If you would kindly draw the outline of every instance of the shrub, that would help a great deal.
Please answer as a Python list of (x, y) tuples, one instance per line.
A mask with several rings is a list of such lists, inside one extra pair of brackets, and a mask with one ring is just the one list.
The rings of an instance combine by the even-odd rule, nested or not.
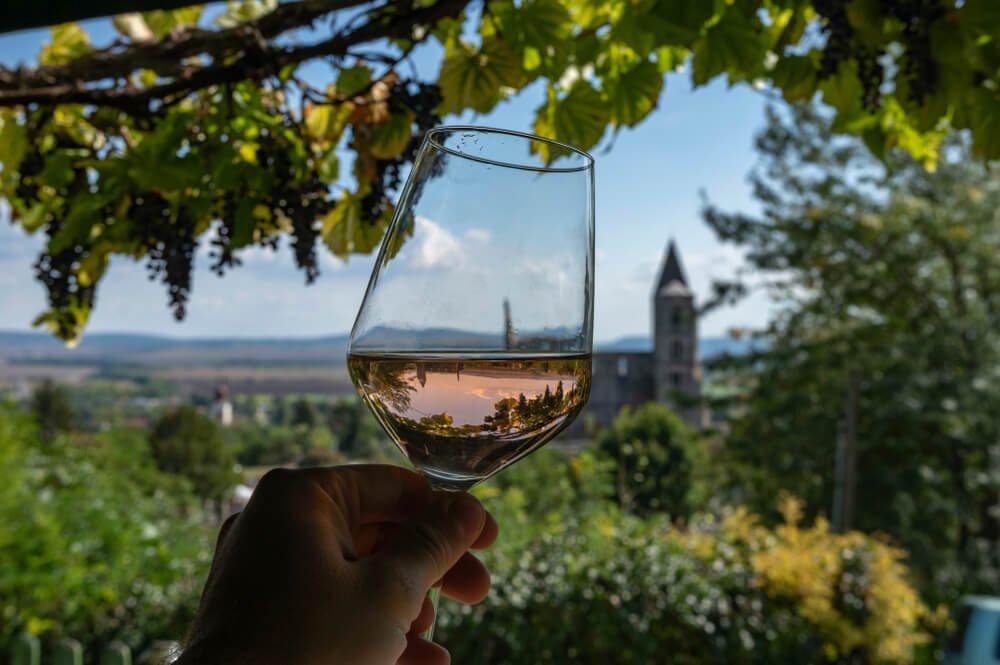
[(32, 420), (0, 403), (0, 567), (0, 650), (16, 633), (27, 632), (51, 639), (67, 636), (83, 641), (92, 655), (101, 644), (117, 638), (139, 650), (155, 639), (175, 639), (183, 634), (194, 612), (211, 555), (211, 535), (198, 502), (186, 481), (157, 471), (141, 432), (127, 431), (71, 440), (59, 435), (44, 447)]
[(765, 529), (745, 509), (696, 518), (688, 527), (676, 528), (663, 517), (639, 518), (623, 514), (617, 506), (598, 502), (586, 510), (561, 512), (558, 519), (530, 519), (525, 516), (536, 509), (517, 497), (484, 490), (484, 496), (504, 527), (500, 543), (484, 555), (494, 574), (494, 586), (485, 604), (472, 608), (447, 602), (442, 605), (439, 634), (457, 662), (472, 665), (497, 665), (513, 663), (626, 665), (669, 661), (672, 665), (804, 663), (908, 664), (928, 637), (921, 627), (929, 612), (908, 582), (900, 552), (877, 539), (855, 533), (831, 534), (822, 520), (809, 528), (798, 525), (793, 502), (784, 505), (788, 521), (774, 530)]

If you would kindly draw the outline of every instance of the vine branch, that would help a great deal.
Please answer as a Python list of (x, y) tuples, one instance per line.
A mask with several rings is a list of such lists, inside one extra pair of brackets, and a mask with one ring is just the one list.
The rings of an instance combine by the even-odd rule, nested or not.
[[(204, 88), (264, 78), (287, 66), (318, 58), (348, 55), (352, 47), (381, 39), (410, 38), (413, 25), (432, 24), (443, 18), (457, 16), (471, 0), (443, 0), (429, 7), (415, 7), (408, 0), (395, 0), (370, 10), (364, 23), (355, 28), (338, 32), (328, 39), (311, 44), (275, 46), (273, 40), (290, 31), (309, 26), (318, 19), (333, 12), (363, 5), (366, 0), (305, 0), (281, 5), (267, 15), (231, 28), (216, 30), (188, 27), (157, 41), (120, 43), (88, 54), (65, 64), (40, 66), (36, 68), (0, 68), (0, 106), (79, 104), (114, 107), (133, 113), (154, 111), (155, 104), (172, 104)], [(139, 70), (151, 70), (165, 80), (146, 88), (138, 88), (127, 82)], [(208, 64), (197, 65), (192, 58), (207, 56)], [(100, 82), (111, 80), (113, 85), (100, 86)]]

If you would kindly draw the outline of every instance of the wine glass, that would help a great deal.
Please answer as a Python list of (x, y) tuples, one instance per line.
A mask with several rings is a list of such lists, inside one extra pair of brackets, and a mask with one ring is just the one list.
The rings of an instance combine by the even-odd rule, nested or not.
[(402, 453), (439, 490), (466, 490), (540, 447), (569, 425), (580, 412), (589, 397), (592, 343), (594, 252), (594, 158), (579, 149), (527, 134), (483, 127), (442, 126), (426, 134), (382, 244), (348, 346), (348, 369), (360, 394)]

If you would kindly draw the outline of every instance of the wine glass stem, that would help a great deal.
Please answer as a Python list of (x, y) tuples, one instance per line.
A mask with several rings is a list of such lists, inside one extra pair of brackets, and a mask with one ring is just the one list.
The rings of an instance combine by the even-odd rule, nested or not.
[(437, 586), (431, 588), (428, 594), (430, 600), (434, 611), (434, 616), (430, 625), (421, 637), (429, 641), (433, 641), (437, 619), (437, 616), (441, 592), (441, 586)]
[[(432, 587), (428, 594), (430, 600), (434, 611), (434, 616), (430, 625), (427, 630), (423, 633), (422, 638), (432, 642), (436, 626), (442, 586), (443, 586), (443, 581), (441, 586)], [(429, 478), (430, 484), (433, 490), (437, 491), (454, 492), (461, 492), (465, 490), (435, 478)]]

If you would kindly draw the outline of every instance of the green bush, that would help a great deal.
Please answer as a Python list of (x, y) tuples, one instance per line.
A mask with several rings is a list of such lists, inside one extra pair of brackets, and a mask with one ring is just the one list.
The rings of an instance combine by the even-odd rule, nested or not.
[[(457, 662), (467, 665), (551, 664), (622, 665), (668, 662), (674, 665), (805, 663), (818, 664), (909, 664), (929, 638), (922, 627), (933, 618), (910, 585), (899, 552), (874, 538), (855, 533), (831, 534), (823, 521), (807, 528), (798, 525), (793, 503), (786, 503), (787, 522), (776, 529), (762, 528), (753, 516), (742, 510), (695, 518), (684, 528), (673, 527), (665, 516), (642, 518), (626, 515), (613, 503), (583, 496), (558, 474), (572, 475), (579, 458), (555, 464), (551, 456), (521, 462), (520, 476), (544, 475), (548, 483), (526, 487), (512, 481), (505, 489), (487, 486), (479, 492), (499, 519), (502, 531), (500, 542), (484, 556), (494, 575), (489, 599), (473, 608), (446, 602), (442, 605), (439, 634)], [(542, 506), (526, 498), (535, 491), (546, 497)]]
[(119, 431), (102, 435), (70, 439), (59, 435), (43, 447), (34, 421), (7, 405), (0, 404), (0, 577), (0, 652), (15, 634), (26, 631), (49, 640), (68, 635), (85, 643), (91, 655), (102, 644), (116, 638), (139, 650), (155, 639), (175, 639), (183, 635), (194, 611), (211, 556), (212, 532), (187, 481), (158, 472), (140, 431)]

